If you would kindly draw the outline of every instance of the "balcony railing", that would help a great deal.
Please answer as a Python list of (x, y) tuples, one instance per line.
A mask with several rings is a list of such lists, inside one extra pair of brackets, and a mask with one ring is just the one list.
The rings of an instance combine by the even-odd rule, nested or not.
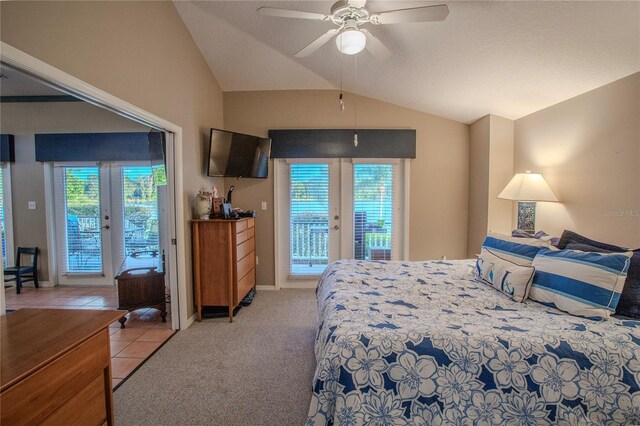
[(311, 219), (297, 218), (291, 224), (290, 234), (291, 248), (291, 258), (292, 264), (328, 264), (328, 219), (316, 218)]
[[(329, 226), (327, 217), (316, 217), (310, 218), (294, 218), (290, 225), (290, 243), (291, 265), (324, 265), (328, 264), (329, 235)], [(361, 252), (360, 256), (356, 253), (356, 258), (366, 259), (370, 259), (369, 249), (373, 247), (391, 250), (391, 234), (384, 228), (373, 222), (356, 225), (364, 239), (364, 248), (355, 252)], [(374, 232), (367, 232), (370, 230)]]

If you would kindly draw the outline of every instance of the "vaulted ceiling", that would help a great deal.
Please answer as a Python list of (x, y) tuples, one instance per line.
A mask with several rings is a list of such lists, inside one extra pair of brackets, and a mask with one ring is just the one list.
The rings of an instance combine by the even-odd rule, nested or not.
[[(332, 1), (174, 1), (177, 9), (224, 91), (334, 89), (340, 87), (341, 75), (345, 90), (418, 110), (469, 123), (489, 113), (516, 119), (611, 82), (640, 70), (640, 2), (620, 2), (562, 1), (556, 2), (494, 1), (445, 2), (451, 10), (446, 21), (368, 27), (394, 54), (385, 61), (378, 61), (365, 50), (354, 57), (340, 55), (333, 40), (308, 58), (295, 58), (294, 54), (334, 25), (327, 22), (259, 16), (255, 10), (264, 5), (328, 14)], [(443, 2), (371, 1), (366, 6), (372, 11), (407, 8)]]

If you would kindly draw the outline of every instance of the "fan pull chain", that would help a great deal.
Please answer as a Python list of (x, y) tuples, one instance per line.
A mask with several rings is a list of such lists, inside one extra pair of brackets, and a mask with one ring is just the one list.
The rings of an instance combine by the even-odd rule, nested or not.
[(357, 120), (357, 94), (356, 96), (357, 90), (357, 56), (359, 55), (354, 55), (354, 111), (354, 146), (357, 147), (358, 145)]
[[(343, 99), (343, 55), (342, 50), (341, 48), (340, 54), (340, 87), (339, 104), (339, 108), (341, 113), (344, 112), (345, 106)], [(343, 42), (343, 41), (341, 38), (341, 46), (342, 48)]]

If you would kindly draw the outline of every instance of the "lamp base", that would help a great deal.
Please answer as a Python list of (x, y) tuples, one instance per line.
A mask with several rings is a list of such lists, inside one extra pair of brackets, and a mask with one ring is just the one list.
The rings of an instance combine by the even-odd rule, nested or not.
[(532, 234), (536, 233), (535, 232), (535, 220), (536, 202), (518, 202), (518, 228)]

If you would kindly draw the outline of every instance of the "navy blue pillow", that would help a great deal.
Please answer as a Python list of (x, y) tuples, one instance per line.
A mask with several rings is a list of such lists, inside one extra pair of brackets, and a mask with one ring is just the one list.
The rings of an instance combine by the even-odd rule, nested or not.
[(573, 250), (577, 250), (586, 252), (607, 253), (613, 253), (612, 251), (600, 248), (586, 244), (569, 242), (570, 243), (567, 243), (564, 249)]
[[(630, 261), (627, 277), (619, 302), (616, 308), (616, 314), (631, 318), (640, 319), (640, 249), (635, 249)], [(582, 248), (577, 249), (583, 251), (604, 252), (625, 252), (630, 250), (622, 247), (593, 240), (571, 231), (565, 230), (562, 235), (557, 248), (564, 249), (570, 249), (569, 245), (580, 245)]]

